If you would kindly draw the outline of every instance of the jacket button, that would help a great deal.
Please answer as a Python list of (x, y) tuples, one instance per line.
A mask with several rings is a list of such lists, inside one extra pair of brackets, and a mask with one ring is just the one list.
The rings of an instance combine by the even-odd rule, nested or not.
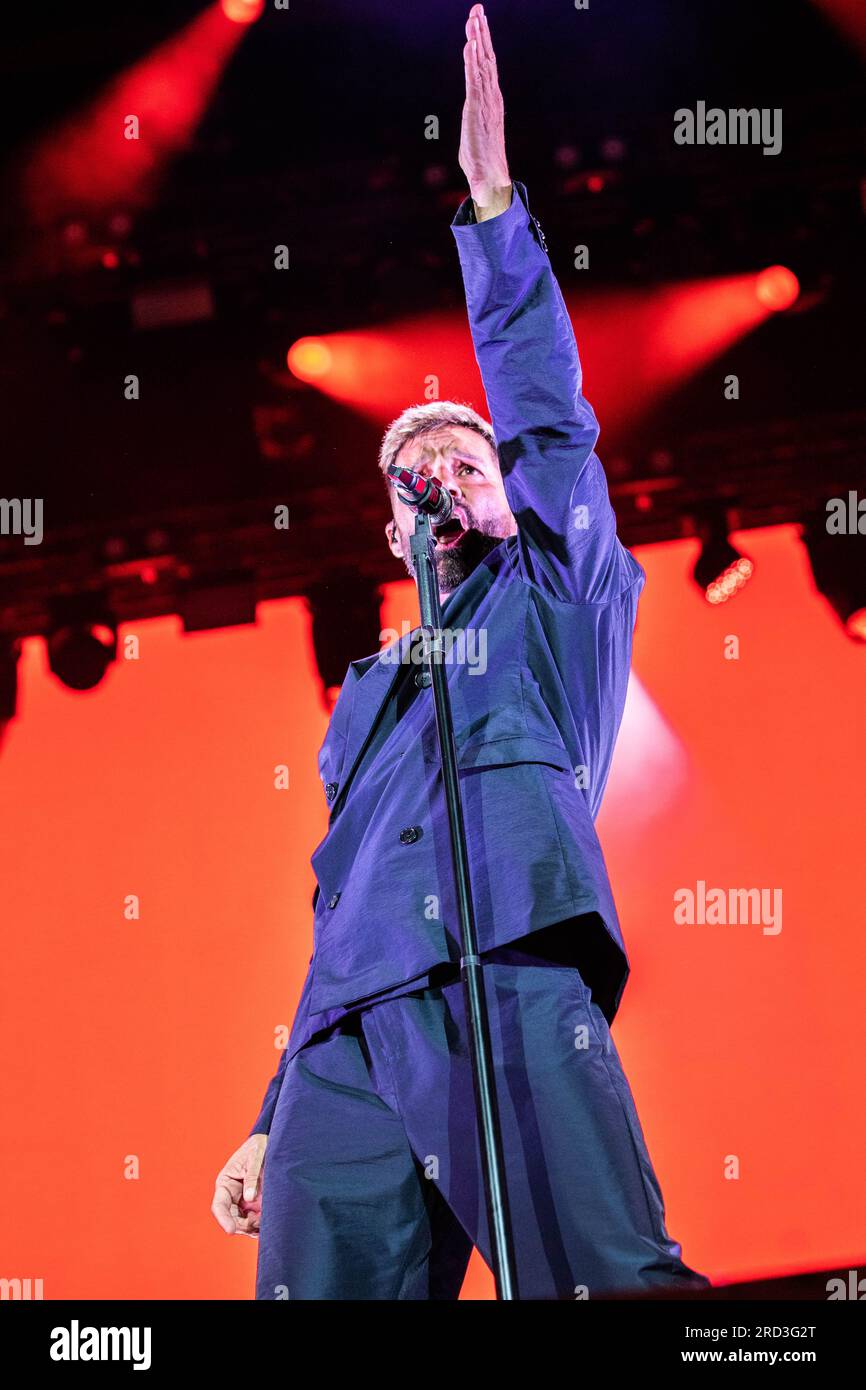
[(400, 844), (410, 844), (415, 842), (420, 838), (421, 832), (421, 828), (416, 826), (413, 826), (402, 829), (399, 835)]
[(424, 669), (416, 673), (414, 679), (416, 686), (420, 688), (429, 688), (432, 684), (432, 676), (429, 670)]
[(330, 897), (327, 903), (328, 908), (333, 909), (336, 907), (339, 901), (341, 895), (338, 891)]
[(327, 800), (330, 802), (334, 800), (337, 794), (338, 788), (338, 784), (329, 781), (325, 786), (325, 792)]

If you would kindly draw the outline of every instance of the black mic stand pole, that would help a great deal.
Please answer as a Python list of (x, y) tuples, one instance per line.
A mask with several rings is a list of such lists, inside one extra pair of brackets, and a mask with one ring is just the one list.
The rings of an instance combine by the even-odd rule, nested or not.
[(498, 1300), (518, 1300), (511, 1228), (508, 1211), (503, 1152), (481, 958), (479, 957), (449, 691), (442, 660), (441, 605), (434, 555), (435, 542), (431, 517), (417, 510), (411, 544), (412, 563), (418, 591), (426, 664), (431, 678), (451, 842), (461, 938), (461, 976), (464, 988), (477, 1121), (494, 1275)]

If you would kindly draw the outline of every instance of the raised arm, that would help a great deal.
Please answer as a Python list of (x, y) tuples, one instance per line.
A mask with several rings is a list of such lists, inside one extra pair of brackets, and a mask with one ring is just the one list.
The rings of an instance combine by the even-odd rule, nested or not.
[(452, 225), (461, 265), (473, 342), (483, 380), (508, 501), (517, 522), (521, 565), (526, 578), (562, 599), (574, 602), (604, 602), (643, 577), (641, 567), (619, 542), (603, 469), (594, 451), (600, 427), (582, 392), (582, 375), (574, 333), (537, 221), (531, 216), (524, 185), (510, 180), (505, 150), (503, 103), (488, 24), (481, 4), (470, 10), (464, 54), (466, 91), (459, 159), (472, 195), (460, 207)]

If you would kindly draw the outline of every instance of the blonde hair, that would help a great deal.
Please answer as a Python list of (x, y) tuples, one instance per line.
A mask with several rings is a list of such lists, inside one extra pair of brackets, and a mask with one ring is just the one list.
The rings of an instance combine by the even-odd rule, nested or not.
[(410, 406), (390, 423), (385, 433), (380, 447), (378, 463), (387, 484), (389, 481), (385, 472), (388, 465), (394, 463), (401, 448), (410, 440), (448, 426), (460, 426), (473, 430), (486, 440), (495, 452), (496, 444), (492, 426), (470, 406), (452, 401), (437, 401)]

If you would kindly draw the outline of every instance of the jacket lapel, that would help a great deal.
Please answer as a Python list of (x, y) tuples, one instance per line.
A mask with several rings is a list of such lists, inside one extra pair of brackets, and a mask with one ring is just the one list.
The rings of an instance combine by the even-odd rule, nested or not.
[(344, 800), (370, 734), (381, 709), (390, 696), (411, 644), (411, 640), (418, 629), (414, 629), (379, 653), (350, 663), (356, 682), (348, 715), (348, 726), (345, 750), (339, 777), (339, 792), (331, 810), (331, 819)]

